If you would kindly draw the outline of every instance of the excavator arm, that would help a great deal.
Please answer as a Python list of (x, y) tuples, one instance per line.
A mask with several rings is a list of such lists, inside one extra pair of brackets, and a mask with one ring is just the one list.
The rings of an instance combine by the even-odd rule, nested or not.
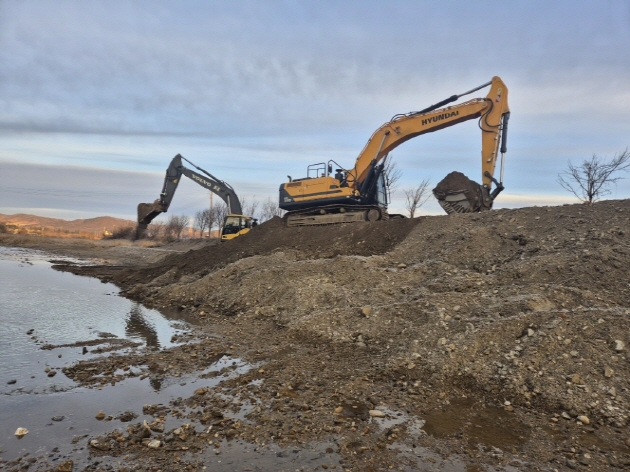
[[(420, 135), (440, 130), (476, 118), (480, 118), (479, 126), (482, 132), (482, 177), (483, 185), (490, 189), (492, 185), (498, 154), (501, 137), (503, 137), (501, 148), (502, 157), (506, 150), (507, 122), (509, 118), (508, 89), (499, 77), (493, 77), (492, 81), (459, 95), (454, 95), (421, 111), (398, 115), (375, 131), (357, 158), (354, 168), (348, 171), (348, 181), (354, 180), (356, 188), (364, 181), (374, 163), (378, 163), (400, 144)], [(486, 97), (473, 99), (460, 104), (444, 107), (443, 106), (488, 85), (492, 86)]]
[[(138, 212), (138, 224), (140, 229), (146, 229), (147, 225), (156, 217), (160, 214), (168, 210), (180, 181), (182, 174), (203, 187), (209, 190), (221, 198), (227, 205), (229, 214), (242, 215), (242, 209), (241, 204), (233, 188), (225, 182), (218, 179), (205, 170), (198, 167), (179, 154), (172, 159), (172, 160), (167, 170), (162, 191), (159, 198), (152, 203), (140, 203), (137, 208)], [(191, 170), (183, 165), (182, 160), (187, 162), (205, 175), (199, 173)]]

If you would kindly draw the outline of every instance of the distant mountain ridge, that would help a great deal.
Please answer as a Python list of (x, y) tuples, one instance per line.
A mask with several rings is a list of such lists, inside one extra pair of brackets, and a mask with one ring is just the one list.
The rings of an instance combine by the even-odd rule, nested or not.
[(44, 228), (75, 233), (80, 232), (97, 233), (102, 234), (106, 230), (110, 232), (117, 228), (137, 225), (135, 221), (105, 216), (86, 219), (82, 219), (68, 220), (44, 217), (27, 214), (18, 214), (10, 215), (0, 214), (0, 223), (4, 223), (10, 225), (15, 225), (28, 230), (32, 230)]

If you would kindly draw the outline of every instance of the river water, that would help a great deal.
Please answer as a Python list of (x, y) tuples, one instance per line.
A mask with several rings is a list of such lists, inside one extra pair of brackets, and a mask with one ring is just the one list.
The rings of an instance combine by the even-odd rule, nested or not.
[[(106, 432), (112, 427), (94, 421), (95, 412), (102, 410), (117, 411), (141, 411), (144, 403), (164, 402), (195, 389), (194, 379), (161, 390), (154, 385), (134, 379), (117, 388), (89, 389), (79, 387), (59, 370), (63, 367), (97, 355), (92, 349), (113, 340), (134, 342), (136, 347), (165, 348), (173, 346), (172, 338), (189, 330), (190, 326), (179, 312), (169, 317), (120, 296), (117, 287), (95, 279), (52, 270), (49, 255), (38, 251), (0, 247), (0, 458), (6, 461), (27, 454), (34, 455), (48, 452), (56, 447), (61, 451), (78, 435), (98, 433), (99, 428)], [(17, 428), (26, 428), (30, 432), (19, 440), (14, 434)], [(94, 346), (85, 347), (73, 344), (93, 340)]]

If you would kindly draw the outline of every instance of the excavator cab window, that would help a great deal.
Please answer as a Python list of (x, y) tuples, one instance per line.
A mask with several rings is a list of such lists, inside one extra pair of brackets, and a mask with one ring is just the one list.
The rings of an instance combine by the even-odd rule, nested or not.
[(245, 228), (249, 227), (248, 222), (252, 221), (247, 218), (239, 216), (228, 216), (225, 221), (223, 229), (223, 234), (236, 234), (241, 230)]

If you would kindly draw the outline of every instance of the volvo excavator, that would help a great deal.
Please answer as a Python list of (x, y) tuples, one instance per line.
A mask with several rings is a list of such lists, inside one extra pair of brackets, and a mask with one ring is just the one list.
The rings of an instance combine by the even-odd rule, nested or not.
[[(228, 214), (224, 219), (220, 240), (225, 241), (247, 233), (251, 228), (257, 224), (257, 220), (251, 217), (242, 215), (242, 206), (233, 188), (225, 182), (218, 179), (203, 169), (195, 165), (178, 153), (172, 160), (166, 172), (166, 176), (160, 198), (151, 203), (140, 203), (137, 208), (138, 220), (138, 232), (144, 231), (152, 220), (160, 214), (167, 211), (172, 201), (182, 175), (188, 178), (217, 195), (227, 204)], [(182, 160), (187, 162), (205, 175), (199, 173), (189, 169), (183, 165)]]
[[(476, 183), (459, 172), (451, 172), (432, 190), (441, 206), (448, 214), (486, 211), (491, 209), (494, 200), (503, 189), (503, 171), (504, 157), (507, 150), (507, 129), (510, 113), (508, 105), (508, 89), (502, 80), (495, 76), (492, 80), (467, 92), (452, 96), (420, 111), (397, 115), (375, 131), (357, 158), (353, 168), (345, 169), (333, 160), (312, 165), (307, 168), (307, 178), (291, 179), (280, 186), (279, 208), (287, 211), (284, 217), (287, 226), (302, 226), (385, 219), (389, 217), (387, 210), (387, 190), (384, 173), (385, 160), (391, 151), (409, 139), (478, 118), (482, 137), (481, 163), (483, 184)], [(486, 97), (471, 99), (459, 104), (445, 106), (487, 86), (491, 87)], [(500, 151), (501, 171), (499, 181), (493, 176)], [(333, 176), (333, 163), (337, 168)]]

